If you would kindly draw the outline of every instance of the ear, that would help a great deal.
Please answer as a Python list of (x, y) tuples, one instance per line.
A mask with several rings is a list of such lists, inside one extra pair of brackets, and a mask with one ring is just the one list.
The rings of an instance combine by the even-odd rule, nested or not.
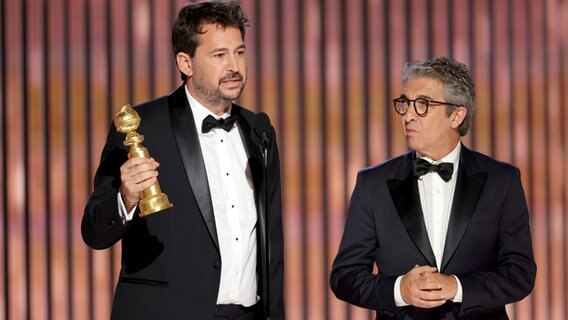
[(467, 114), (467, 108), (463, 106), (458, 106), (453, 113), (452, 117), (451, 127), (455, 129), (457, 129), (463, 122)]
[(188, 78), (192, 76), (192, 61), (190, 57), (187, 53), (181, 52), (180, 52), (176, 54), (176, 60), (178, 68), (179, 69), (181, 73), (185, 74)]

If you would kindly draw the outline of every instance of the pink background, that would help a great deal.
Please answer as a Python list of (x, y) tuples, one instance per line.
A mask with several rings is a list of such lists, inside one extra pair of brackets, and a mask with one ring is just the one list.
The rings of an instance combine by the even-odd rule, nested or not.
[[(400, 71), (405, 61), (445, 54), (471, 66), (479, 95), (473, 126), (464, 143), (470, 147), (520, 167), (531, 214), (538, 274), (534, 293), (521, 302), (508, 306), (512, 319), (568, 319), (568, 278), (565, 270), (568, 260), (568, 124), (568, 0), (252, 0), (241, 1), (252, 23), (246, 38), (250, 80), (239, 103), (269, 114), (277, 130), (282, 162), (286, 261), (286, 306), (288, 319), (374, 319), (370, 312), (339, 302), (328, 288), (328, 273), (342, 233), (346, 207), (357, 171), (407, 150), (398, 118), (392, 110), (391, 99), (400, 93)], [(180, 83), (171, 51), (170, 28), (183, 1), (147, 0), (0, 0), (0, 257), (0, 319), (108, 319), (120, 258), (119, 248), (93, 252), (82, 243), (79, 224), (114, 110), (127, 103), (134, 104), (172, 92)]]

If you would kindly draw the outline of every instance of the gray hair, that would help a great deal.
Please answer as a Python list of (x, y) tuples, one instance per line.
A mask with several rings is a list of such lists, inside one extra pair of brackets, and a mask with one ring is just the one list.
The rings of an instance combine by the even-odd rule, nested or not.
[[(467, 114), (463, 122), (459, 127), (459, 134), (464, 137), (472, 123), (476, 94), (475, 89), (470, 72), (464, 64), (446, 57), (438, 57), (430, 60), (410, 62), (405, 65), (403, 70), (402, 81), (404, 85), (408, 80), (422, 78), (430, 78), (442, 82), (443, 86), (443, 94), (446, 102), (458, 105), (463, 106), (467, 109)], [(454, 109), (448, 108), (445, 115), (449, 116)]]

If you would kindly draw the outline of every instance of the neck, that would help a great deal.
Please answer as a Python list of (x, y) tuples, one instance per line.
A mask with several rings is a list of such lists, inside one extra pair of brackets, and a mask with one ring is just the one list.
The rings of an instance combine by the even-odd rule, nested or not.
[(417, 150), (422, 156), (426, 156), (434, 161), (439, 161), (451, 153), (456, 147), (460, 140), (453, 141), (452, 144), (449, 144), (445, 147), (437, 150), (433, 150), (421, 151)]

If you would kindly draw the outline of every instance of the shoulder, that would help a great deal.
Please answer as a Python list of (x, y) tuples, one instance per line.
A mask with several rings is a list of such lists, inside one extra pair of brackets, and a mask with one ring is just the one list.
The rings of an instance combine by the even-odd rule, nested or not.
[(167, 111), (168, 101), (168, 96), (163, 96), (158, 98), (141, 103), (134, 106), (134, 108), (139, 114), (150, 115), (154, 115), (154, 114)]
[(494, 173), (498, 173), (505, 174), (503, 173), (514, 174), (520, 170), (516, 166), (510, 163), (504, 161), (498, 160), (490, 156), (477, 151), (474, 151), (463, 147), (462, 152), (461, 161), (463, 161), (465, 166), (470, 169), (476, 168), (480, 171), (484, 171), (490, 174)]

